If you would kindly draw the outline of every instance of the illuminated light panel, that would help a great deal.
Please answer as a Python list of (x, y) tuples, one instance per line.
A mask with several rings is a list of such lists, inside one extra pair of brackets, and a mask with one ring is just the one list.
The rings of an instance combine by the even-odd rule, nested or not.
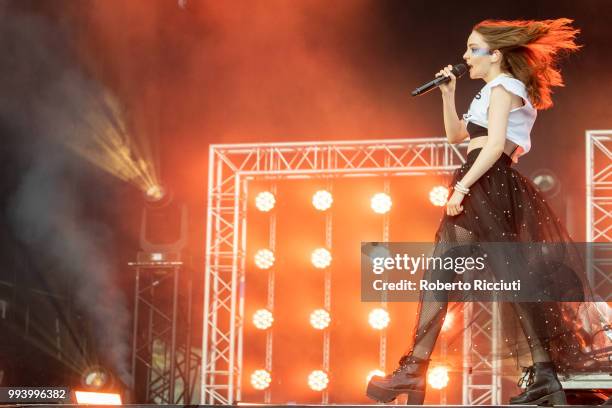
[(254, 371), (251, 375), (250, 380), (251, 384), (255, 389), (259, 390), (263, 390), (269, 387), (271, 381), (271, 377), (270, 373), (266, 370), (262, 369), (259, 369)]
[(311, 261), (313, 265), (317, 268), (322, 269), (327, 267), (331, 264), (332, 258), (331, 253), (327, 249), (323, 248), (317, 248), (312, 252), (311, 257)]
[(274, 321), (272, 313), (266, 309), (259, 309), (254, 313), (253, 318), (253, 323), (255, 327), (261, 330), (265, 330), (271, 327)]
[(447, 367), (443, 366), (437, 366), (430, 370), (428, 374), (428, 382), (432, 388), (437, 389), (442, 389), (448, 385), (449, 379), (448, 373), (449, 371)]
[(322, 330), (328, 327), (330, 323), (331, 319), (330, 314), (324, 309), (315, 309), (310, 315), (310, 323), (314, 329)]
[(158, 262), (160, 262), (164, 260), (164, 254), (162, 253), (151, 253), (150, 256), (151, 261)]
[(256, 195), (255, 202), (256, 206), (260, 211), (264, 212), (268, 212), (274, 208), (275, 204), (275, 196), (271, 192), (265, 191)]
[(319, 190), (313, 195), (312, 199), (312, 203), (315, 208), (320, 211), (324, 211), (330, 208), (333, 202), (333, 198), (331, 193), (326, 190)]
[(87, 392), (85, 391), (75, 391), (75, 395), (77, 403), (78, 404), (109, 405), (121, 405), (122, 403), (120, 394), (110, 393)]
[(256, 252), (254, 259), (256, 266), (261, 269), (268, 269), (272, 267), (275, 261), (274, 253), (268, 249), (261, 249)]
[(379, 214), (383, 214), (388, 213), (392, 205), (392, 201), (389, 195), (385, 193), (376, 193), (371, 199), (371, 207), (373, 211)]
[(429, 193), (429, 199), (431, 203), (435, 206), (441, 207), (446, 205), (449, 195), (449, 191), (447, 187), (441, 186), (435, 186)]
[(308, 384), (311, 389), (315, 391), (321, 391), (327, 388), (329, 381), (328, 374), (321, 370), (314, 370), (309, 374), (308, 379)]
[(373, 310), (369, 313), (368, 320), (369, 323), (374, 329), (381, 330), (387, 327), (390, 321), (390, 317), (389, 314), (386, 310), (381, 308), (378, 308)]

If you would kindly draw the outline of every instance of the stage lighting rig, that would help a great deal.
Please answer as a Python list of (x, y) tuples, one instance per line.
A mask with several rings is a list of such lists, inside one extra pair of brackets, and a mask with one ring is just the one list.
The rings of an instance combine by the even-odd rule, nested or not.
[(107, 370), (100, 366), (96, 365), (87, 368), (83, 373), (81, 377), (81, 385), (89, 390), (103, 390), (108, 389), (112, 387), (114, 382), (112, 374)]
[(176, 203), (171, 191), (162, 185), (157, 185), (149, 188), (144, 195), (145, 203), (142, 214), (141, 222), (140, 245), (143, 252), (138, 254), (138, 262), (170, 262), (182, 260), (181, 253), (187, 242), (187, 209), (185, 205)]

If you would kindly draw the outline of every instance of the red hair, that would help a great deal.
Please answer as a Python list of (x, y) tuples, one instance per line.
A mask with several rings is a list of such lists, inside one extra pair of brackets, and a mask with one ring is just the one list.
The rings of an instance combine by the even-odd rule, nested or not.
[(571, 26), (573, 20), (566, 18), (537, 21), (531, 20), (523, 21), (485, 20), (475, 25), (472, 30), (481, 34), (491, 50), (498, 49), (503, 54), (501, 69), (511, 74), (525, 84), (532, 103), (537, 109), (549, 109), (553, 104), (551, 97), (551, 86), (564, 86), (560, 71), (556, 66), (560, 52), (571, 53), (582, 47), (575, 43), (575, 37), (581, 31)]

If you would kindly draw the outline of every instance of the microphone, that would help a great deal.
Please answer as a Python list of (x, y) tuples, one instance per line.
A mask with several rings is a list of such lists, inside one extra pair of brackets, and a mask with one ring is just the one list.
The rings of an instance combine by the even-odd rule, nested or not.
[[(443, 84), (448, 83), (451, 79), (450, 77), (440, 76), (429, 82), (412, 91), (412, 96), (422, 95), (427, 93)], [(462, 76), (467, 72), (467, 68), (465, 64), (461, 63), (454, 66), (451, 71), (458, 79)]]

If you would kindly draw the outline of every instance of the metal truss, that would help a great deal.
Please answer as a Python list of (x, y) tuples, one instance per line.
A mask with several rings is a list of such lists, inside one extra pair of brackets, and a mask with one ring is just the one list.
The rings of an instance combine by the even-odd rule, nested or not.
[[(181, 261), (137, 261), (128, 264), (135, 269), (136, 279), (134, 305), (133, 343), (132, 350), (132, 376), (137, 389), (143, 393), (137, 399), (156, 404), (191, 404), (195, 382), (199, 369), (200, 358), (193, 353), (191, 341), (191, 316), (192, 294), (190, 273)], [(181, 283), (187, 281), (186, 287), (179, 291)]]
[(612, 301), (612, 293), (608, 290), (612, 284), (612, 130), (588, 130), (586, 134), (586, 241), (594, 243), (587, 247), (587, 264), (590, 282), (595, 292), (605, 300)]
[(499, 405), (501, 401), (501, 385), (502, 375), (499, 357), (500, 321), (499, 302), (466, 302), (463, 306), (464, 325), (463, 340), (463, 385), (462, 400), (464, 405)]
[[(449, 145), (445, 138), (416, 138), (406, 139), (292, 143), (210, 145), (209, 165), (205, 279), (203, 340), (202, 351), (201, 404), (232, 404), (240, 400), (240, 386), (242, 375), (242, 336), (244, 320), (244, 291), (247, 218), (246, 213), (248, 181), (255, 179), (283, 179), (321, 177), (391, 176), (449, 174), (466, 161), (459, 149), (467, 144)], [(474, 365), (465, 365), (467, 386), (464, 403), (495, 404), (499, 402), (500, 368), (479, 351), (472, 348), (464, 350), (464, 357)], [(478, 316), (486, 323), (475, 323), (469, 333), (469, 342), (489, 330), (498, 330), (494, 307), (478, 303)], [(477, 384), (472, 378), (472, 373), (483, 375), (484, 371), (493, 382)], [(491, 350), (495, 350), (497, 336), (487, 336), (488, 341), (492, 342)], [(476, 397), (476, 390), (480, 390), (483, 394)]]

